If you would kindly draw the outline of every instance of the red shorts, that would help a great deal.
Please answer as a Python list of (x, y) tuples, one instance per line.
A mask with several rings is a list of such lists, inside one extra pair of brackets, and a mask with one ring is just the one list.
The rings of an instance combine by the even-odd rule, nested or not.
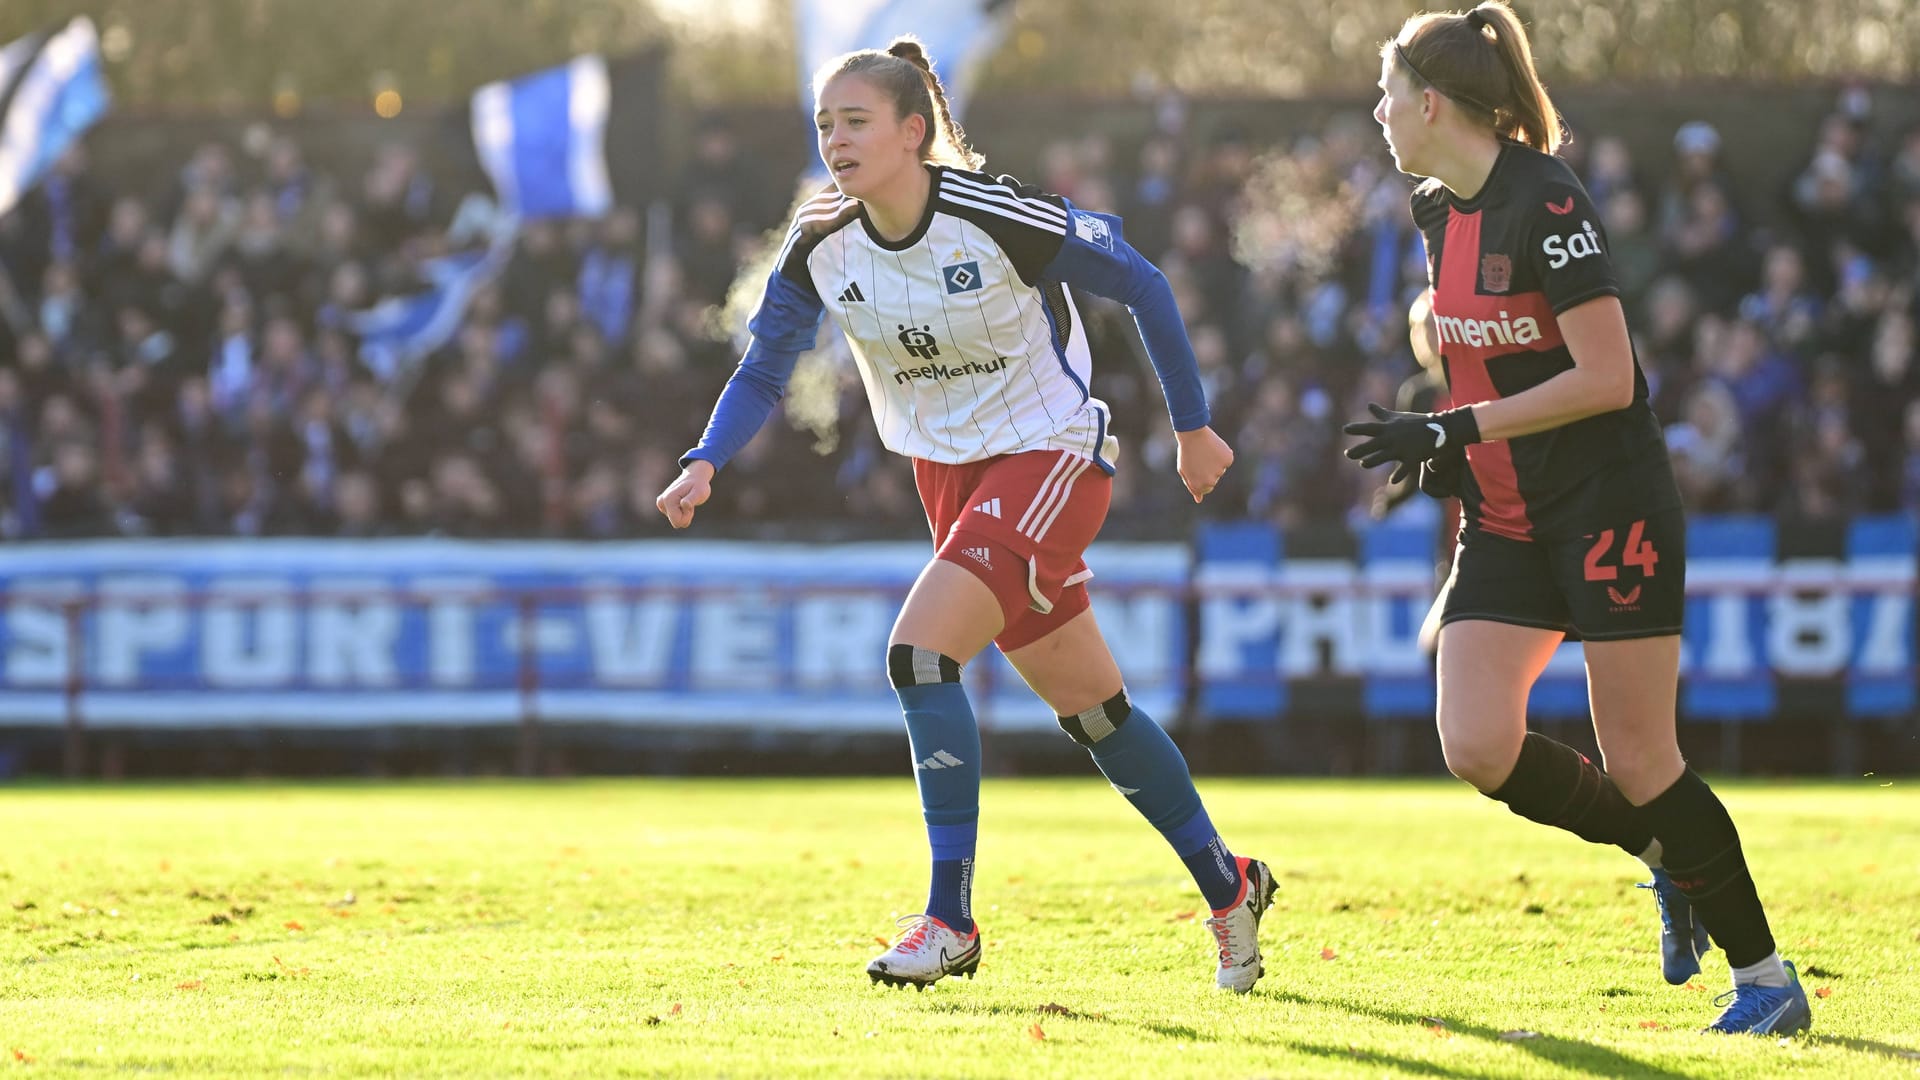
[(1093, 576), (1081, 557), (1102, 526), (1111, 500), (1111, 477), (1090, 458), (1057, 450), (1036, 450), (957, 465), (914, 459), (916, 484), (932, 530), (937, 557), (964, 567), (989, 584), (1002, 608), (1006, 623), (995, 641), (1004, 653), (1035, 642), (1090, 607), (1084, 582)]

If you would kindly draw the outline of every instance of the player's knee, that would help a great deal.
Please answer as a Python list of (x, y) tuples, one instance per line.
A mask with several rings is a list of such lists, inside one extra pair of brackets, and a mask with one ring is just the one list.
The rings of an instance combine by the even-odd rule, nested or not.
[(1685, 763), (1676, 743), (1643, 745), (1603, 747), (1603, 768), (1631, 803), (1643, 804), (1667, 789), (1685, 769)]
[(890, 683), (896, 690), (913, 686), (960, 682), (962, 665), (951, 657), (937, 651), (908, 644), (893, 644), (888, 648), (887, 666)]
[(1505, 782), (1518, 758), (1519, 748), (1511, 739), (1481, 732), (1464, 731), (1442, 732), (1442, 750), (1447, 767), (1452, 774), (1483, 792), (1496, 790)]
[(1132, 715), (1132, 708), (1124, 689), (1110, 699), (1071, 716), (1058, 716), (1057, 720), (1062, 730), (1082, 746), (1090, 748), (1115, 733)]

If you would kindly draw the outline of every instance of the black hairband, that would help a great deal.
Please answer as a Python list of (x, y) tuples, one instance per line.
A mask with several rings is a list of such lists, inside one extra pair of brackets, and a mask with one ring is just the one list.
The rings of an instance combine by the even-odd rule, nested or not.
[[(1395, 42), (1394, 47), (1397, 56), (1417, 78), (1443, 95), (1480, 109), (1490, 114), (1498, 114), (1496, 109), (1468, 95), (1442, 89), (1431, 79), (1426, 76), (1412, 61), (1405, 49), (1399, 42)], [(1478, 15), (1477, 11), (1469, 14), (1469, 20)]]
[(1465, 15), (1468, 26), (1477, 32), (1486, 28), (1489, 24), (1485, 16), (1476, 8)]

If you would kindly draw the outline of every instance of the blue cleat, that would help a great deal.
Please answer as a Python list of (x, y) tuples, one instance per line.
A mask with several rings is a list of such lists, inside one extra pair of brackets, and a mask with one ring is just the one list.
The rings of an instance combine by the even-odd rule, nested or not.
[(1653, 880), (1636, 886), (1653, 891), (1662, 924), (1661, 946), (1663, 978), (1672, 985), (1682, 985), (1702, 970), (1698, 959), (1712, 948), (1706, 926), (1694, 918), (1690, 902), (1664, 869), (1653, 869)]
[(1715, 1005), (1726, 1005), (1725, 1011), (1703, 1032), (1766, 1035), (1791, 1035), (1808, 1029), (1811, 1025), (1810, 1004), (1792, 962), (1783, 962), (1790, 981), (1789, 986), (1781, 988), (1750, 985), (1739, 986), (1715, 998)]

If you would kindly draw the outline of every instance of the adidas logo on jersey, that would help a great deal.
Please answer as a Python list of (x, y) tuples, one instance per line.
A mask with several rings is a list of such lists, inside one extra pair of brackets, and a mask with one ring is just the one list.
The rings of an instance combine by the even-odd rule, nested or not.
[(853, 282), (837, 297), (840, 303), (863, 302), (867, 299), (863, 294), (857, 282)]
[(942, 749), (925, 759), (916, 763), (916, 770), (939, 770), (964, 765), (964, 761)]
[(997, 497), (988, 500), (971, 508), (975, 512), (998, 518), (1002, 517), (1001, 508), (1001, 500)]
[(993, 568), (990, 559), (990, 549), (985, 547), (970, 547), (961, 549), (961, 553), (971, 558), (989, 570)]

